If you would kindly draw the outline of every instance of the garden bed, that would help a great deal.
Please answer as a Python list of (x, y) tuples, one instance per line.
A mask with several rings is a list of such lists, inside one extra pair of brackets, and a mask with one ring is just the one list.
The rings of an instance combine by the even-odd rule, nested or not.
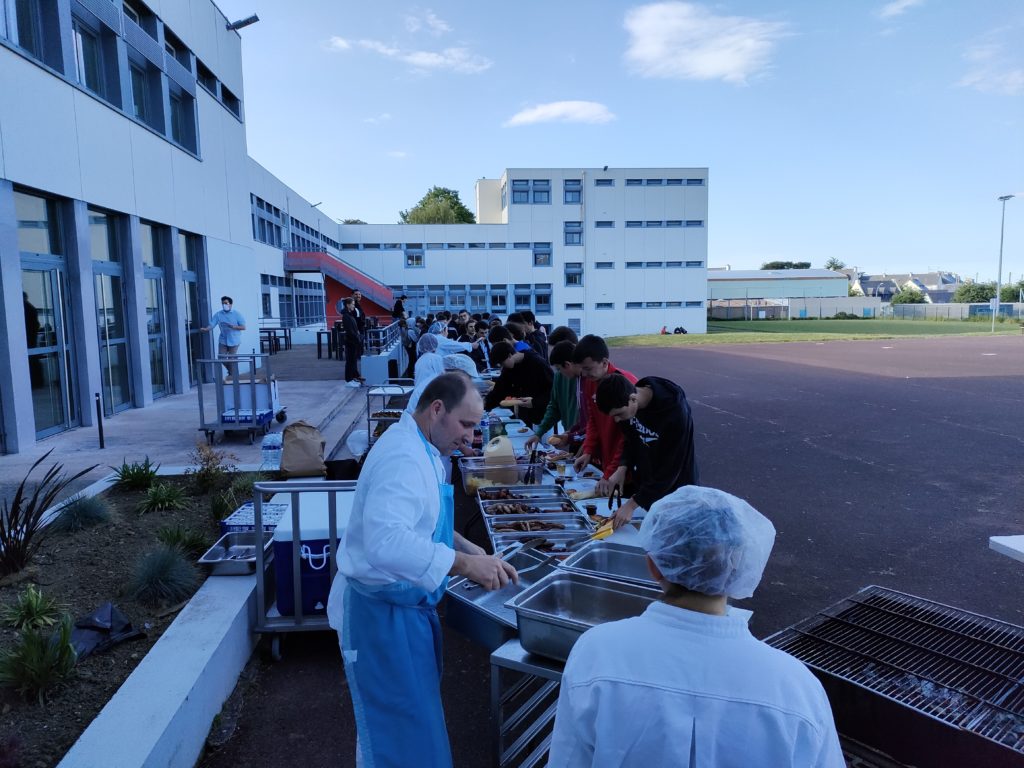
[[(197, 533), (208, 548), (220, 536), (217, 521), (245, 500), (242, 488), (253, 476), (222, 473), (213, 477), (208, 491), (197, 488), (195, 476), (173, 477), (161, 476), (158, 481), (183, 490), (187, 504), (186, 509), (138, 512), (146, 492), (109, 489), (98, 496), (109, 508), (109, 520), (75, 532), (46, 532), (41, 546), (27, 569), (0, 580), (0, 610), (13, 604), (29, 585), (34, 585), (46, 596), (56, 600), (74, 620), (88, 615), (106, 601), (112, 601), (146, 637), (126, 641), (103, 653), (94, 653), (79, 661), (69, 679), (49, 691), (42, 706), (34, 697), (26, 698), (11, 688), (0, 688), (0, 765), (39, 768), (55, 766), (173, 621), (178, 612), (207, 577), (198, 567), (193, 587), (174, 605), (157, 605), (137, 599), (128, 588), (141, 558), (161, 545), (158, 533), (161, 529), (180, 527)], [(5, 624), (0, 630), (0, 653), (10, 650), (16, 642), (17, 632)], [(231, 496), (231, 482), (239, 479)], [(15, 760), (4, 762), (13, 751)]]

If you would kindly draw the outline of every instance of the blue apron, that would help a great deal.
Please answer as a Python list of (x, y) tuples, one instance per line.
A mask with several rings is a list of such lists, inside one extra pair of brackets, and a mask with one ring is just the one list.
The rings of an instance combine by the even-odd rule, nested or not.
[[(349, 579), (345, 591), (342, 639), (347, 679), (353, 702), (362, 764), (368, 768), (407, 768), (412, 765), (427, 768), (449, 768), (452, 761), (440, 692), (442, 665), (442, 635), (436, 607), (444, 595), (448, 580), (447, 576), (433, 593), (406, 581), (384, 585), (368, 585)], [(431, 541), (454, 547), (454, 497), (452, 484), (439, 483), (440, 513)], [(429, 446), (421, 431), (419, 435), (427, 454), (431, 455)]]

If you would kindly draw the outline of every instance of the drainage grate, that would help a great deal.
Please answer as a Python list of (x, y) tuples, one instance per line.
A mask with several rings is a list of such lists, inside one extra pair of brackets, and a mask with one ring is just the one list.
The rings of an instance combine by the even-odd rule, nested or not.
[(916, 765), (951, 765), (950, 758), (961, 751), (974, 765), (983, 752), (997, 764), (1020, 765), (1024, 760), (1024, 628), (874, 585), (767, 639), (768, 643), (802, 660), (818, 675), (829, 694), (840, 731), (893, 756)]

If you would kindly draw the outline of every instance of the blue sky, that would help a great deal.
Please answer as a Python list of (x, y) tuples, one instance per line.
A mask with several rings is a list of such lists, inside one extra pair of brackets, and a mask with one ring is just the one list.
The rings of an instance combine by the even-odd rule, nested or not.
[(993, 280), (997, 269), (1001, 194), (1018, 193), (1007, 205), (1003, 277), (1024, 275), (1024, 4), (1017, 0), (920, 0), (819, 2), (625, 3), (608, 1), (488, 3), (438, 0), (432, 3), (217, 0), (232, 20), (258, 12), (262, 21), (242, 30), (249, 154), (331, 216), (392, 223), (433, 184), (456, 188), (472, 209), (475, 179), (498, 176), (505, 167), (706, 166), (710, 168), (709, 265), (754, 268), (771, 259), (810, 261), (816, 268), (832, 255), (869, 272), (941, 269)]

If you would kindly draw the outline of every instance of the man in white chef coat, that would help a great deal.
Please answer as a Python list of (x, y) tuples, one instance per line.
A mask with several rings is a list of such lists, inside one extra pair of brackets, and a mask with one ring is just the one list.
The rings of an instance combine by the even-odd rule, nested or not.
[(820, 683), (799, 660), (752, 637), (743, 618), (727, 613), (727, 597), (749, 598), (761, 579), (776, 533), (771, 523), (743, 500), (714, 489), (686, 485), (652, 505), (639, 534), (652, 575), (663, 585), (663, 597), (638, 617), (600, 625), (586, 632), (573, 648), (563, 674), (548, 765), (554, 768), (585, 766), (672, 766), (678, 768), (845, 768), (829, 703)]
[(462, 574), (488, 589), (497, 589), (518, 578), (514, 568), (453, 532), (453, 487), (446, 482), (442, 458), (470, 441), (483, 413), (482, 399), (465, 375), (455, 373), (439, 375), (427, 385), (413, 414), (405, 413), (372, 447), (357, 483), (350, 521), (339, 543), (338, 572), (327, 604), (330, 623), (338, 632), (357, 725), (357, 764), (378, 768), (447, 767), (452, 764), (440, 693), (442, 647), (436, 605), (443, 596), (449, 575)]

